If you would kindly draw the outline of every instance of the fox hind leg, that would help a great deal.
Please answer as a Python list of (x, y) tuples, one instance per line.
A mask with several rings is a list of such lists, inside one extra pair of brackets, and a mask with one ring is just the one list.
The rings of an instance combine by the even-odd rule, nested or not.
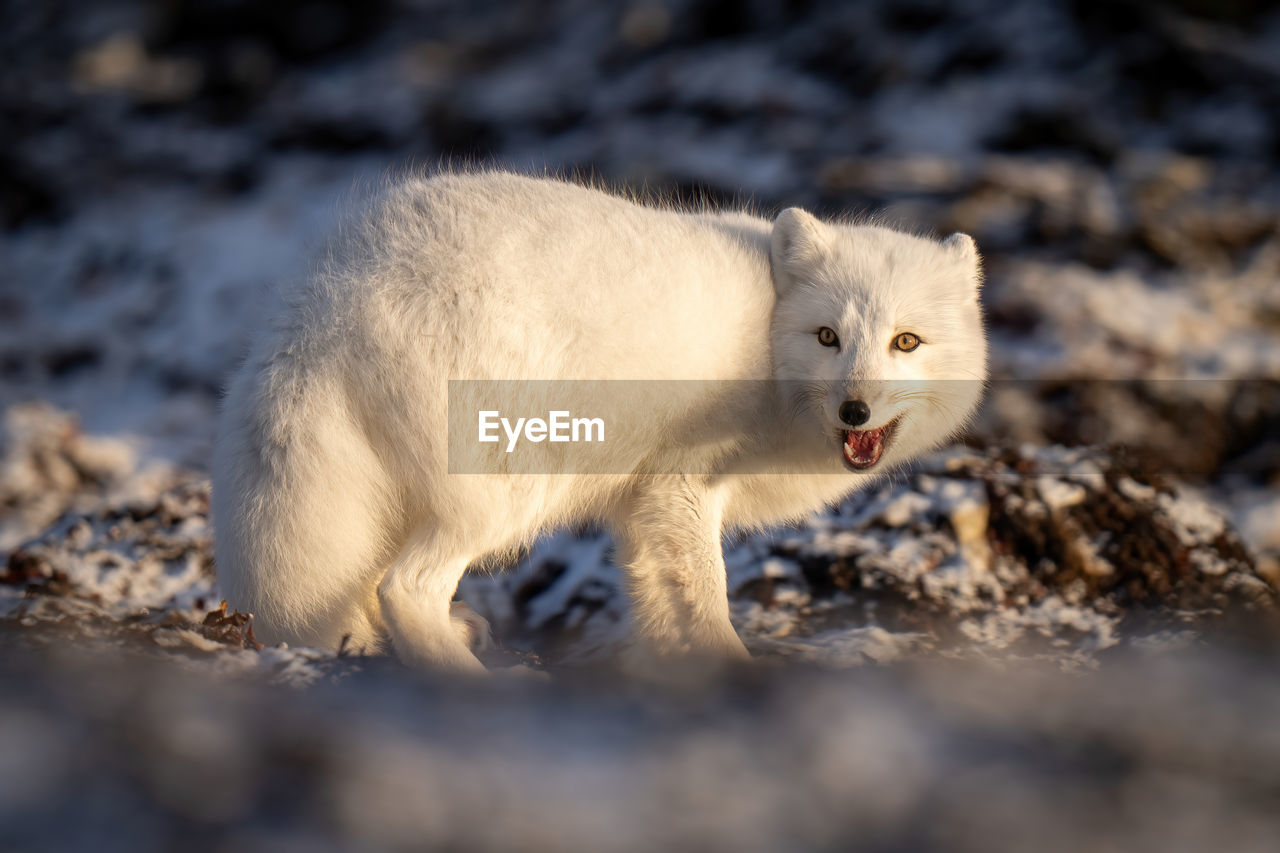
[(377, 592), (382, 616), (396, 654), (406, 664), (429, 668), (482, 673), (485, 669), (473, 651), (482, 635), (487, 638), (487, 624), (466, 607), (456, 608), (452, 600), (458, 584), (469, 563), (470, 558), (433, 537), (412, 542), (403, 548), (379, 583)]

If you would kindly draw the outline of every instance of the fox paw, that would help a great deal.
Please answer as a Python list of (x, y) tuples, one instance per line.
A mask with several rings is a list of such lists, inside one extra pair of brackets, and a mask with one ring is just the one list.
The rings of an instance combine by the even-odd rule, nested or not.
[(452, 601), (449, 609), (453, 627), (473, 654), (479, 654), (491, 648), (492, 644), (491, 630), (488, 621), (475, 612), (470, 606), (461, 601)]

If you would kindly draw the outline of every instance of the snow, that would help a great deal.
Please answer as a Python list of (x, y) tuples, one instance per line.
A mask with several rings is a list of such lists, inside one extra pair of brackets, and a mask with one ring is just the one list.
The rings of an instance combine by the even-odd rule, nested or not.
[(1187, 546), (1210, 542), (1223, 533), (1226, 528), (1223, 516), (1213, 509), (1207, 503), (1192, 496), (1182, 495), (1177, 497), (1162, 495), (1158, 500), (1161, 507), (1167, 515), (1180, 539)]

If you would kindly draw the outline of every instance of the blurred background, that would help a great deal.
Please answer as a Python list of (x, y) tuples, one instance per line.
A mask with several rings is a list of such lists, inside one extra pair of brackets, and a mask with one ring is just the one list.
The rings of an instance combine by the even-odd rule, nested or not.
[[(871, 0), (867, 2), (307, 0), (2, 0), (0, 8), (0, 658), (0, 844), (17, 849), (224, 847), (208, 831), (233, 829), (238, 850), (547, 846), (573, 839), (600, 849), (638, 849), (654, 842), (708, 849), (847, 848), (854, 837), (871, 849), (1274, 849), (1279, 758), (1274, 618), (1280, 543), (1280, 12), (1263, 0)], [(701, 204), (802, 205), (820, 214), (880, 213), (911, 228), (973, 234), (985, 257), (993, 384), (969, 444), (797, 528), (743, 539), (728, 552), (736, 623), (754, 650), (789, 667), (676, 695), (532, 681), (482, 689), (420, 680), (397, 668), (305, 650), (254, 649), (243, 620), (216, 612), (204, 477), (219, 393), (273, 287), (304, 277), (353, 202), (400, 173), (477, 163), (584, 177)], [(549, 539), (502, 577), (469, 579), (462, 594), (493, 622), (505, 660), (543, 673), (548, 662), (606, 654), (627, 626), (607, 536), (588, 529)], [(132, 656), (82, 659), (69, 649), (120, 647)], [(450, 745), (440, 731), (481, 721)]]
[(0, 217), (5, 228), (0, 343), (3, 402), (42, 398), (77, 412), (93, 430), (136, 433), (190, 466), (203, 467), (217, 390), (244, 347), (246, 329), (266, 287), (304, 275), (353, 197), (408, 169), (476, 162), (586, 176), (695, 201), (751, 203), (766, 212), (793, 203), (824, 213), (883, 212), (915, 228), (973, 233), (985, 254), (997, 378), (1266, 378), (1280, 377), (1280, 175), (1280, 21), (1267, 2), (982, 0), (543, 2), (132, 0), (66, 3), (8, 0), (0, 40), (5, 58), (0, 103)]

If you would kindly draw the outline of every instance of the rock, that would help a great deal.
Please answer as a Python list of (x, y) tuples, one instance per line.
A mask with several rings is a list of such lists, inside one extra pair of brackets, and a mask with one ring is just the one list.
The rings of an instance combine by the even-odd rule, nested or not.
[(33, 404), (13, 407), (6, 412), (3, 430), (0, 434), (0, 556), (20, 541), (33, 536), (67, 511), (85, 511), (106, 501), (109, 496), (120, 497), (134, 484), (141, 486), (134, 451), (122, 441), (84, 436), (74, 418), (49, 406)]
[[(1220, 513), (1135, 461), (1094, 450), (1051, 448), (993, 451), (987, 454), (958, 453), (926, 466), (906, 481), (863, 496), (857, 494), (837, 513), (809, 524), (814, 533), (783, 538), (769, 551), (798, 561), (817, 596), (841, 591), (857, 600), (866, 595), (876, 601), (873, 618), (946, 638), (948, 629), (937, 618), (1005, 624), (997, 638), (988, 626), (981, 638), (1003, 648), (1023, 639), (1030, 629), (1043, 636), (1076, 635), (1076, 641), (1098, 650), (1135, 637), (1125, 635), (1133, 625), (1140, 632), (1199, 623), (1212, 625), (1224, 612), (1272, 613), (1277, 593), (1261, 576), (1253, 556)], [(908, 494), (923, 498), (907, 525), (890, 523), (882, 508), (900, 504)]]

